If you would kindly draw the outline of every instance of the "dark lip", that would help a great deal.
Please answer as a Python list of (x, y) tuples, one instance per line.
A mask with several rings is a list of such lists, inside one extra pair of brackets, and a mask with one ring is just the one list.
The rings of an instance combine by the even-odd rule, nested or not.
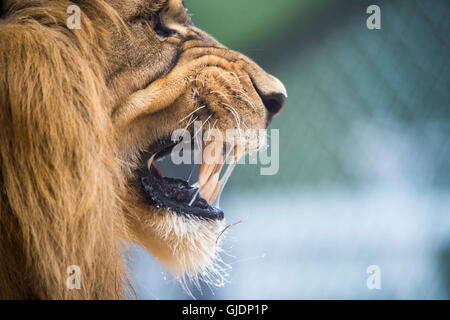
[(179, 142), (177, 141), (173, 141), (170, 136), (158, 140), (147, 147), (145, 152), (141, 153), (140, 158), (140, 162), (144, 165), (141, 167), (146, 167), (146, 164), (145, 166), (147, 160), (154, 155), (156, 160), (164, 157), (171, 153), (172, 148)]
[[(170, 138), (166, 139), (159, 140), (148, 148), (149, 151), (141, 155), (142, 163), (141, 167), (137, 172), (137, 176), (139, 180), (143, 195), (150, 205), (164, 207), (182, 216), (193, 216), (204, 219), (211, 220), (224, 220), (224, 212), (220, 209), (210, 205), (198, 194), (198, 188), (192, 186), (187, 182), (183, 180), (160, 176), (147, 167), (147, 161), (152, 155), (156, 154), (155, 158), (159, 159), (169, 155), (175, 143)], [(196, 199), (191, 203), (194, 197)]]

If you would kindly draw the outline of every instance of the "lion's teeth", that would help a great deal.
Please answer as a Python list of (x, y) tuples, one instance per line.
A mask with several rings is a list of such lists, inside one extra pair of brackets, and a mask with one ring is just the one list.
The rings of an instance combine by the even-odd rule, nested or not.
[(211, 175), (220, 171), (223, 165), (222, 156), (223, 158), (222, 151), (223, 147), (222, 143), (217, 142), (213, 142), (205, 146), (203, 154), (203, 160), (201, 165), (199, 169), (199, 185), (201, 186), (205, 185), (208, 181)]
[(219, 183), (219, 179), (220, 173), (216, 173), (211, 176), (211, 178), (204, 185), (200, 187), (200, 192), (201, 196), (211, 204), (213, 203), (210, 200), (216, 190)]
[(245, 152), (245, 147), (240, 145), (235, 145), (234, 150), (234, 159), (235, 163), (238, 163), (240, 159), (241, 159)]
[(221, 184), (219, 181), (219, 184), (218, 182), (214, 191), (210, 197), (208, 201), (208, 203), (213, 204), (215, 201), (221, 188)]
[(147, 162), (147, 166), (150, 171), (150, 169), (152, 164), (156, 155), (156, 154), (157, 153), (153, 154)]
[(216, 164), (208, 164), (202, 163), (200, 167), (199, 177), (198, 182), (200, 186), (202, 186), (206, 184), (211, 174), (216, 166)]

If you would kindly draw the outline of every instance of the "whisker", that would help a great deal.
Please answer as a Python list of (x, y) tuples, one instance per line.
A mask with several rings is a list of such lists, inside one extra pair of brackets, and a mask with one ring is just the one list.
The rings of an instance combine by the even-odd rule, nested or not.
[(225, 231), (232, 227), (233, 227), (239, 224), (245, 223), (247, 221), (241, 220), (240, 220), (236, 222), (228, 225), (220, 232), (217, 238), (216, 243), (217, 244), (222, 235), (226, 232)]
[(260, 115), (260, 112), (256, 110), (256, 108), (252, 100), (246, 93), (241, 90), (234, 88), (229, 88), (233, 91), (237, 92), (241, 98), (249, 104), (258, 115)]
[(227, 80), (222, 83), (225, 84), (226, 84), (230, 82), (231, 81), (236, 81), (240, 86), (241, 84), (241, 83), (239, 79), (244, 77), (242, 76), (240, 77), (232, 78)]
[[(239, 131), (240, 137), (242, 137), (242, 134), (240, 126), (241, 122), (241, 120), (238, 113), (235, 108), (232, 107), (232, 106), (222, 102), (222, 103), (226, 108), (231, 111), (235, 119), (238, 131)], [(246, 127), (248, 126), (244, 123)]]
[(241, 83), (239, 79), (242, 78), (246, 77), (244, 76), (239, 76), (234, 72), (227, 72), (227, 73), (232, 75), (235, 77), (224, 82), (225, 83), (227, 83), (232, 80), (237, 80), (237, 82), (240, 86), (241, 84)]
[(204, 122), (203, 121), (201, 127), (196, 131), (198, 132), (195, 132), (194, 136), (196, 136), (199, 132), (203, 128), (207, 121), (210, 121), (208, 120), (212, 117), (212, 113)]
[(197, 112), (198, 111), (206, 107), (206, 105), (202, 106), (198, 108), (192, 112), (182, 119), (177, 122), (180, 123), (186, 119), (190, 116)]
[(216, 93), (223, 96), (228, 102), (230, 101), (228, 97), (233, 97), (232, 95), (228, 95), (216, 90), (215, 91), (211, 91), (211, 93)]
[[(240, 94), (238, 94), (237, 97), (239, 97), (244, 101), (248, 103), (257, 114), (259, 114), (259, 113), (256, 109), (253, 103), (248, 99)], [(219, 91), (211, 91), (211, 93), (216, 93), (220, 94), (225, 97), (231, 97), (234, 98), (235, 96), (229, 94), (225, 94)], [(228, 102), (230, 100), (227, 98)]]
[(254, 103), (247, 98), (243, 96), (240, 94), (238, 94), (238, 98), (239, 97), (250, 105), (255, 112), (256, 113), (259, 115), (259, 111), (257, 111), (255, 105), (254, 107)]
[(204, 81), (197, 78), (196, 79), (192, 79), (189, 81), (190, 83), (195, 82), (201, 82), (204, 88), (205, 86)]
[[(189, 121), (189, 122), (186, 127), (185, 126), (182, 136), (183, 134), (183, 137), (190, 125), (192, 125), (198, 118), (198, 116), (197, 116), (191, 121)], [(191, 118), (189, 119), (192, 119), (192, 115)]]
[(198, 188), (193, 197), (188, 205), (191, 206), (192, 206), (192, 205), (197, 197), (200, 191), (200, 188)]

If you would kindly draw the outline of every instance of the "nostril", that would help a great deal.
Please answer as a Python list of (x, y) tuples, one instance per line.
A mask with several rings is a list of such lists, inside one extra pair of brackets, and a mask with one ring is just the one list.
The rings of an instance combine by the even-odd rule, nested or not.
[(266, 96), (262, 96), (262, 100), (268, 112), (268, 116), (269, 120), (270, 120), (282, 112), (284, 108), (286, 100), (286, 96), (285, 95), (280, 93), (270, 95)]

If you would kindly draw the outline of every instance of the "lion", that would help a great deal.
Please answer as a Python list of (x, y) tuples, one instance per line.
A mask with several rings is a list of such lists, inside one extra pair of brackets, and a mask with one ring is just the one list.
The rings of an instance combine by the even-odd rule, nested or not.
[[(155, 161), (169, 154), (174, 145), (170, 135), (181, 127), (193, 134), (193, 120), (203, 122), (202, 132), (211, 126), (220, 132), (233, 128), (266, 129), (271, 121), (284, 107), (287, 94), (282, 82), (265, 71), (245, 55), (227, 48), (210, 35), (195, 26), (182, 0), (5, 0), (1, 6), (0, 41), (0, 299), (123, 299), (135, 297), (127, 268), (129, 244), (136, 242), (181, 279), (207, 278), (219, 270), (220, 237), (226, 227), (224, 213), (215, 203), (224, 182), (219, 177), (226, 144), (219, 139), (210, 142), (209, 163), (202, 163), (197, 184), (191, 185), (185, 181), (164, 176)], [(67, 285), (71, 266), (77, 266), (80, 278), (78, 289)], [(68, 20), (79, 9), (79, 28), (69, 27)], [(236, 144), (236, 159), (254, 150)]]

